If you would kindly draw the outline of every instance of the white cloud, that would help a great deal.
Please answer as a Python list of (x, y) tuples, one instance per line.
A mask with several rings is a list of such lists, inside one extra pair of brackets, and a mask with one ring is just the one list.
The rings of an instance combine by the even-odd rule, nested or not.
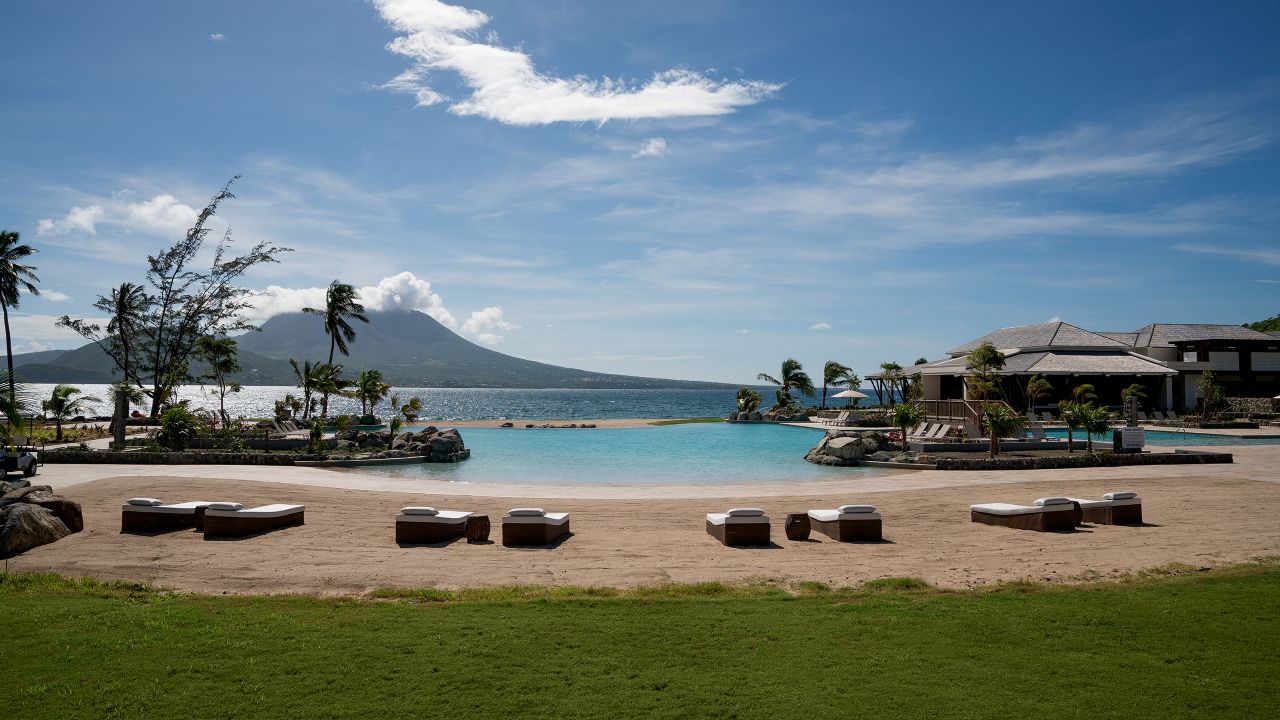
[(130, 192), (124, 191), (115, 196), (109, 204), (96, 203), (91, 205), (74, 207), (61, 219), (40, 219), (37, 224), (37, 235), (65, 235), (77, 233), (96, 235), (98, 224), (117, 225), (133, 229), (162, 234), (182, 233), (194, 223), (198, 213), (194, 208), (178, 201), (172, 194), (160, 194), (141, 202), (127, 202)]
[(82, 232), (92, 235), (96, 234), (96, 224), (105, 214), (104, 208), (100, 205), (94, 205), (73, 207), (64, 218), (58, 220), (44, 219), (39, 220), (37, 224), (37, 235), (42, 236), (53, 234), (66, 234), (74, 232)]
[(56, 349), (52, 343), (47, 343), (28, 339), (14, 345), (13, 350), (14, 354), (38, 352)]
[(1186, 252), (1227, 256), (1242, 260), (1280, 266), (1280, 250), (1259, 250), (1192, 244), (1176, 244), (1174, 249)]
[(503, 310), (499, 307), (491, 306), (478, 311), (472, 312), (469, 317), (463, 324), (462, 329), (480, 343), (494, 345), (501, 343), (505, 337), (498, 333), (521, 329), (518, 325), (506, 321), (503, 317)]
[(373, 0), (380, 15), (395, 31), (404, 33), (386, 46), (393, 52), (411, 59), (414, 65), (381, 87), (415, 95), (419, 107), (445, 102), (446, 97), (427, 83), (431, 72), (443, 70), (457, 73), (471, 95), (452, 104), (449, 111), (460, 116), (476, 115), (507, 124), (525, 126), (564, 122), (591, 122), (721, 115), (760, 102), (778, 90), (782, 85), (757, 81), (720, 81), (689, 69), (674, 69), (656, 73), (643, 84), (605, 77), (598, 80), (580, 75), (568, 79), (539, 72), (526, 52), (500, 46), (493, 32), (480, 39), (477, 34), (490, 18), (482, 12), (431, 0)]
[(1057, 315), (1056, 315), (1052, 317), (1046, 322), (1053, 323), (1062, 322), (1062, 320), (1061, 316)]
[[(359, 301), (370, 311), (408, 309), (423, 312), (449, 328), (457, 328), (456, 319), (445, 306), (439, 294), (432, 291), (430, 283), (407, 271), (378, 281), (376, 285), (357, 287)], [(278, 314), (300, 311), (303, 307), (322, 307), (325, 301), (326, 287), (290, 288), (272, 285), (252, 299), (253, 309), (247, 316), (251, 322), (260, 323)]]
[(747, 335), (752, 333), (752, 330), (744, 328), (740, 329), (737, 329), (735, 332), (740, 335)]
[(59, 291), (47, 290), (49, 291), (42, 291), (40, 297), (46, 300), (54, 302), (64, 302), (69, 301), (72, 299), (70, 295)]
[(221, 42), (225, 40), (225, 36), (221, 33), (212, 33), (209, 37), (210, 40), (214, 42)]
[(646, 139), (643, 145), (632, 156), (633, 158), (654, 157), (658, 157), (664, 155), (667, 149), (667, 145), (665, 139), (660, 137)]
[(832, 326), (826, 322), (820, 321), (812, 324), (808, 329), (812, 331), (818, 331), (829, 330)]

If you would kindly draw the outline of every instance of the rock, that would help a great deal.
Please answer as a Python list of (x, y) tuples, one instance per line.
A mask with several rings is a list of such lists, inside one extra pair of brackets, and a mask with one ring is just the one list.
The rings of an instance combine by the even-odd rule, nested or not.
[(83, 530), (82, 508), (79, 504), (69, 499), (45, 490), (37, 490), (26, 495), (23, 499), (22, 503), (43, 507), (57, 517), (72, 534)]
[(870, 440), (875, 442), (878, 444), (883, 444), (884, 440), (884, 435), (877, 431), (865, 431), (861, 433), (860, 437), (865, 440)]
[(862, 445), (865, 453), (872, 453), (876, 452), (880, 449), (880, 445), (876, 440), (865, 438), (860, 438), (859, 441)]
[(7, 481), (0, 480), (0, 496), (6, 495), (9, 491), (29, 487), (31, 483), (26, 479), (19, 479), (19, 480), (5, 482)]
[(399, 449), (407, 445), (410, 435), (406, 433), (394, 436), (391, 440), (390, 447), (394, 450)]
[(349, 429), (336, 432), (334, 437), (339, 441), (356, 441), (359, 434), (358, 431)]
[(389, 443), (392, 438), (392, 432), (388, 429), (377, 430), (376, 433), (377, 437), (385, 443)]
[(828, 441), (825, 448), (825, 453), (847, 461), (861, 460), (864, 454), (864, 448), (861, 439), (849, 437), (839, 437)]
[(366, 441), (360, 446), (364, 448), (375, 449), (380, 449), (386, 445), (381, 438), (377, 436), (371, 436), (366, 439)]
[(431, 436), (436, 434), (440, 432), (438, 428), (434, 426), (429, 426), (422, 430), (420, 434), (424, 434), (427, 436)]
[(886, 451), (879, 451), (865, 457), (865, 459), (878, 462), (887, 462), (893, 460), (893, 454)]
[(537, 426), (536, 425), (531, 423), (525, 425), (525, 428), (534, 428)]
[(25, 487), (21, 487), (10, 490), (0, 497), (0, 507), (19, 502), (25, 502), (24, 498), (32, 493), (41, 492), (53, 493), (51, 486), (45, 485), (31, 485), (29, 483)]
[(352, 448), (357, 446), (352, 440), (346, 439), (340, 439), (335, 442), (334, 448), (343, 450)]
[(597, 425), (593, 423), (588, 423), (590, 424), (583, 424), (579, 426), (582, 428), (593, 429), (597, 427)]
[(727, 422), (737, 422), (739, 413), (735, 411), (728, 414), (725, 418)]
[(32, 548), (57, 541), (71, 533), (64, 523), (53, 513), (44, 507), (22, 503), (15, 503), (0, 508), (0, 557), (12, 557)]
[(375, 415), (370, 414), (360, 416), (359, 420), (359, 424), (364, 425), (374, 425), (378, 424), (378, 420)]
[(358, 445), (363, 445), (367, 440), (369, 436), (367, 432), (361, 431), (357, 431), (353, 441)]
[(762, 421), (763, 417), (759, 411), (754, 411), (749, 414), (749, 420), (755, 422)]
[(500, 428), (513, 428), (514, 426), (515, 425), (511, 422), (504, 422), (499, 425)]

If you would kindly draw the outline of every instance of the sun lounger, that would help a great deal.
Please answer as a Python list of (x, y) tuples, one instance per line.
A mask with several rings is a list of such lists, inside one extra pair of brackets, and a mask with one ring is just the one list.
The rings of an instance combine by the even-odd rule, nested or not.
[(873, 505), (843, 505), (833, 510), (812, 510), (808, 511), (811, 528), (840, 542), (865, 541), (882, 541), (881, 517)]
[(1043, 422), (1050, 423), (1054, 422), (1053, 414), (1049, 411), (1042, 411), (1041, 415)]
[(409, 506), (403, 508), (395, 518), (396, 543), (413, 543), (428, 544), (441, 543), (464, 536), (467, 519), (473, 512), (440, 510), (430, 507)]
[(207, 501), (194, 501), (175, 504), (164, 504), (159, 500), (152, 498), (131, 498), (122, 506), (121, 523), (121, 532), (157, 531), (190, 528), (194, 527), (198, 529), (202, 526), (203, 510), (212, 503)]
[(1162, 412), (1157, 410), (1153, 410), (1150, 415), (1153, 421), (1158, 422), (1163, 422), (1165, 419)]
[(569, 513), (548, 513), (540, 508), (514, 508), (502, 520), (502, 545), (507, 546), (543, 546), (550, 545), (570, 534)]
[(972, 522), (1038, 531), (1057, 531), (1072, 530), (1077, 524), (1077, 506), (1071, 499), (1060, 497), (1039, 499), (1035, 505), (1026, 506), (1003, 503), (975, 504), (970, 506)]
[(238, 503), (213, 503), (205, 509), (203, 530), (206, 537), (239, 537), (287, 526), (304, 524), (304, 505), (274, 504), (247, 509)]
[(1168, 420), (1175, 422), (1179, 420), (1179, 418), (1176, 412), (1172, 410), (1167, 410), (1166, 415)]
[(1127, 491), (1116, 491), (1104, 494), (1101, 500), (1093, 500), (1074, 498), (1068, 498), (1080, 505), (1082, 512), (1082, 521), (1097, 524), (1120, 525), (1135, 525), (1142, 524), (1142, 503), (1136, 493)]
[(849, 414), (847, 411), (839, 412), (836, 417), (822, 421), (824, 425), (842, 425), (847, 419)]
[(1141, 411), (1137, 411), (1136, 414), (1137, 420), (1141, 423), (1145, 423), (1149, 422), (1149, 419), (1145, 412)]
[(948, 424), (941, 424), (934, 429), (928, 437), (928, 439), (940, 439), (945, 438), (947, 434), (951, 431), (952, 426)]
[(706, 529), (709, 534), (726, 546), (758, 546), (770, 544), (770, 520), (761, 508), (734, 508), (725, 513), (706, 514)]
[(1045, 433), (1043, 426), (1037, 423), (1029, 426), (1028, 431), (1032, 440), (1046, 440), (1048, 439)]

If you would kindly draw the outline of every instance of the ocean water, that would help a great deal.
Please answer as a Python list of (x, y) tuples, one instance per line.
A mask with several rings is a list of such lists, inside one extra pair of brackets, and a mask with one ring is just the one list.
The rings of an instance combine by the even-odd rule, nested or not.
[[(422, 419), (434, 421), (485, 419), (555, 419), (578, 420), (628, 418), (678, 418), (724, 416), (733, 409), (736, 389), (710, 390), (673, 390), (519, 389), (395, 388), (403, 401), (415, 395), (423, 401)], [(232, 416), (269, 417), (275, 401), (290, 393), (301, 396), (296, 386), (245, 386), (241, 392), (227, 396), (227, 410)], [(217, 398), (212, 391), (198, 386), (184, 386), (179, 393), (180, 399), (190, 399), (193, 407), (218, 408)], [(105, 385), (79, 385), (85, 394), (103, 399), (101, 403), (88, 403), (92, 415), (110, 415), (109, 387)], [(345, 398), (330, 398), (330, 414), (359, 413), (359, 401)], [(31, 384), (31, 390), (38, 399), (48, 397), (54, 386), (50, 384)], [(386, 419), (390, 411), (390, 403), (384, 400), (374, 413)]]
[[(1146, 445), (1168, 447), (1189, 446), (1231, 446), (1280, 444), (1280, 438), (1245, 438), (1215, 435), (1203, 433), (1168, 431), (1156, 431), (1147, 429), (1145, 433)], [(1093, 435), (1094, 444), (1103, 443), (1109, 448), (1112, 442), (1112, 434)], [(1049, 429), (1045, 431), (1046, 437), (1067, 438), (1066, 429)], [(1081, 441), (1085, 439), (1084, 433), (1078, 430), (1073, 433), (1074, 440)]]
[(423, 464), (359, 468), (361, 473), (440, 482), (546, 485), (593, 485), (736, 484), (758, 482), (830, 480), (888, 474), (897, 471), (863, 467), (828, 468), (806, 462), (803, 455), (823, 437), (822, 431), (775, 425), (744, 425), (715, 423), (638, 428), (563, 429), (521, 429), (464, 428), (460, 430), (472, 458), (457, 464)]

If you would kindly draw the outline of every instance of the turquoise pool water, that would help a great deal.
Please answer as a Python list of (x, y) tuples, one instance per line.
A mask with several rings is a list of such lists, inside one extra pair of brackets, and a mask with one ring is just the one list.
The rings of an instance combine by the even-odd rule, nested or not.
[(472, 457), (458, 464), (421, 464), (360, 469), (364, 472), (392, 475), (401, 478), (454, 482), (553, 485), (610, 485), (721, 484), (794, 480), (799, 481), (828, 480), (896, 472), (891, 470), (858, 467), (832, 468), (804, 462), (804, 454), (822, 438), (822, 433), (809, 429), (772, 425), (689, 424), (659, 427), (576, 429), (459, 429)]
[[(1280, 438), (1244, 438), (1189, 432), (1156, 431), (1148, 429), (1145, 433), (1146, 444), (1156, 446), (1230, 446), (1253, 445), (1280, 444)], [(1047, 437), (1066, 438), (1068, 432), (1064, 429), (1049, 429), (1045, 431)], [(1109, 433), (1105, 435), (1094, 435), (1094, 443), (1105, 442), (1109, 448), (1113, 437)], [(1076, 440), (1084, 440), (1084, 434), (1077, 430), (1073, 435)]]

